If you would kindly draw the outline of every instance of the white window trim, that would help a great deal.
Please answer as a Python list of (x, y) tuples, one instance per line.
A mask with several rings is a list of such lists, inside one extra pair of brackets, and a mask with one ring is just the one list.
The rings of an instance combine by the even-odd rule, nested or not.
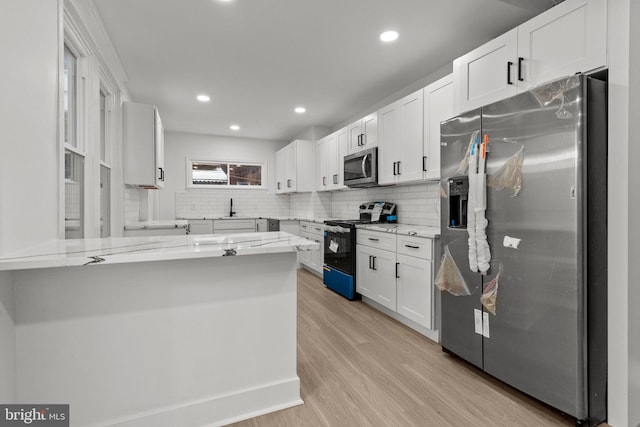
[[(186, 188), (190, 190), (193, 189), (206, 189), (235, 190), (263, 190), (268, 188), (265, 182), (267, 175), (266, 164), (261, 162), (236, 160), (212, 160), (194, 159), (186, 158), (186, 164), (185, 168), (186, 174)], [(203, 185), (201, 184), (197, 185), (192, 183), (192, 163), (212, 163), (235, 164), (239, 164), (251, 166), (261, 166), (261, 185), (246, 186), (238, 185)]]

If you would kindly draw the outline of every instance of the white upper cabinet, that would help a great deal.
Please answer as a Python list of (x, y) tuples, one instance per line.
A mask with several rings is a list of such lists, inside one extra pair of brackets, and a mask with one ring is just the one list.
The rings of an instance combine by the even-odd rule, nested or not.
[(385, 107), (378, 111), (378, 183), (383, 184), (392, 184), (423, 180), (423, 90), (421, 89)]
[(451, 74), (427, 86), (424, 90), (424, 132), (423, 149), (422, 168), (425, 180), (440, 180), (440, 123), (454, 116), (453, 101), (453, 75)]
[(366, 149), (378, 146), (377, 113), (372, 113), (357, 121), (348, 126), (347, 127), (347, 133), (349, 153), (354, 153)]
[(396, 182), (396, 165), (397, 159), (395, 148), (398, 143), (398, 117), (399, 113), (398, 102), (394, 102), (378, 111), (378, 140), (379, 144), (378, 153), (378, 184), (392, 184)]
[(343, 184), (343, 173), (344, 165), (343, 161), (344, 157), (347, 153), (347, 129), (344, 128), (319, 140), (316, 146), (316, 191), (324, 191), (337, 190), (347, 188)]
[(337, 190), (348, 188), (344, 184), (343, 180), (344, 178), (344, 158), (348, 153), (349, 149), (348, 144), (348, 136), (346, 128), (342, 128), (336, 133), (335, 148), (336, 156), (329, 159), (329, 175), (331, 178), (330, 189)]
[(163, 188), (165, 179), (164, 158), (164, 131), (161, 119), (156, 106), (130, 102), (125, 102), (123, 114), (124, 138), (124, 183), (141, 187), (156, 189)]
[(606, 33), (607, 13), (606, 0), (567, 0), (539, 16), (532, 19), (518, 27), (518, 47), (520, 80), (518, 81), (519, 89), (525, 90), (558, 77), (595, 69), (606, 65)]
[(330, 140), (336, 140), (336, 134), (334, 133), (323, 138), (317, 141), (316, 145), (315, 160), (316, 158), (315, 180), (316, 182), (315, 187), (316, 191), (328, 191), (330, 181), (328, 177), (329, 163), (330, 162), (329, 155), (329, 150)]
[(517, 58), (517, 28), (504, 34), (457, 59), (453, 63), (453, 70), (455, 85), (454, 109), (459, 113), (517, 94), (514, 62)]
[(275, 157), (276, 169), (275, 173), (276, 181), (276, 193), (309, 192), (314, 190), (314, 149), (312, 141), (296, 140), (286, 146), (277, 152)]
[(606, 0), (566, 0), (512, 30), (459, 58), (454, 61), (454, 110), (456, 114), (505, 98), (545, 82), (580, 72), (587, 72), (607, 65), (606, 50), (607, 31)]
[(423, 179), (423, 164), (422, 160), (423, 154), (423, 90), (421, 89), (401, 99), (398, 103), (399, 112), (398, 117), (399, 122), (398, 135), (398, 140), (399, 144), (396, 148), (398, 152), (398, 158), (396, 168), (396, 175), (398, 182), (411, 182)]

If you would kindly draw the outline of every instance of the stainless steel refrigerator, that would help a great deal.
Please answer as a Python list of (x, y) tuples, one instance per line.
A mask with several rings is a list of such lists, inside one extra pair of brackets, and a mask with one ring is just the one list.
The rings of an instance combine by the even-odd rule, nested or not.
[[(576, 74), (461, 115), (441, 123), (441, 219), (441, 245), (448, 268), (453, 269), (445, 279), (453, 288), (441, 290), (441, 342), (444, 351), (458, 356), (504, 382), (575, 418), (578, 424), (594, 425), (606, 419), (607, 291), (607, 237), (606, 233), (607, 143), (606, 83), (596, 78)], [(471, 271), (468, 258), (469, 241), (466, 226), (468, 191), (466, 162), (473, 142), (488, 138), (486, 157), (486, 218), (488, 222), (486, 233), (491, 253), (490, 271), (485, 275)], [(493, 315), (481, 302), (482, 293), (490, 296), (488, 285), (499, 274)]]

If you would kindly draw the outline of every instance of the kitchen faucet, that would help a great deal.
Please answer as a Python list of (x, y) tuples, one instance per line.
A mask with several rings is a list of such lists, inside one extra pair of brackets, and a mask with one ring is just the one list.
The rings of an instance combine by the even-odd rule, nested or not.
[(233, 216), (236, 212), (233, 211), (233, 200), (231, 197), (230, 202), (230, 206), (229, 217), (233, 217)]

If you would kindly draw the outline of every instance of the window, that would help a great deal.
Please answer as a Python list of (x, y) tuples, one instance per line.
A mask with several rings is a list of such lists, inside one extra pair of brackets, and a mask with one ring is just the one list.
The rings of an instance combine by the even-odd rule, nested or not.
[(84, 157), (67, 149), (66, 148), (64, 156), (65, 170), (64, 185), (65, 189), (64, 196), (65, 218), (64, 216), (65, 232), (65, 239), (84, 238)]
[(73, 147), (77, 147), (76, 128), (77, 130), (77, 89), (76, 85), (77, 65), (77, 58), (72, 52), (66, 44), (64, 47), (64, 68), (63, 87), (64, 92), (63, 107), (64, 115), (63, 119), (64, 137), (64, 142)]
[(263, 188), (263, 176), (264, 168), (262, 164), (256, 163), (223, 162), (217, 161), (199, 161), (187, 159), (187, 187), (194, 188)]
[(107, 140), (106, 129), (106, 99), (107, 97), (103, 90), (100, 90), (99, 95), (99, 121), (100, 155), (100, 161), (107, 162), (106, 153)]
[(100, 237), (110, 237), (110, 220), (111, 222), (110, 213), (110, 168), (109, 168), (101, 164), (100, 171)]

